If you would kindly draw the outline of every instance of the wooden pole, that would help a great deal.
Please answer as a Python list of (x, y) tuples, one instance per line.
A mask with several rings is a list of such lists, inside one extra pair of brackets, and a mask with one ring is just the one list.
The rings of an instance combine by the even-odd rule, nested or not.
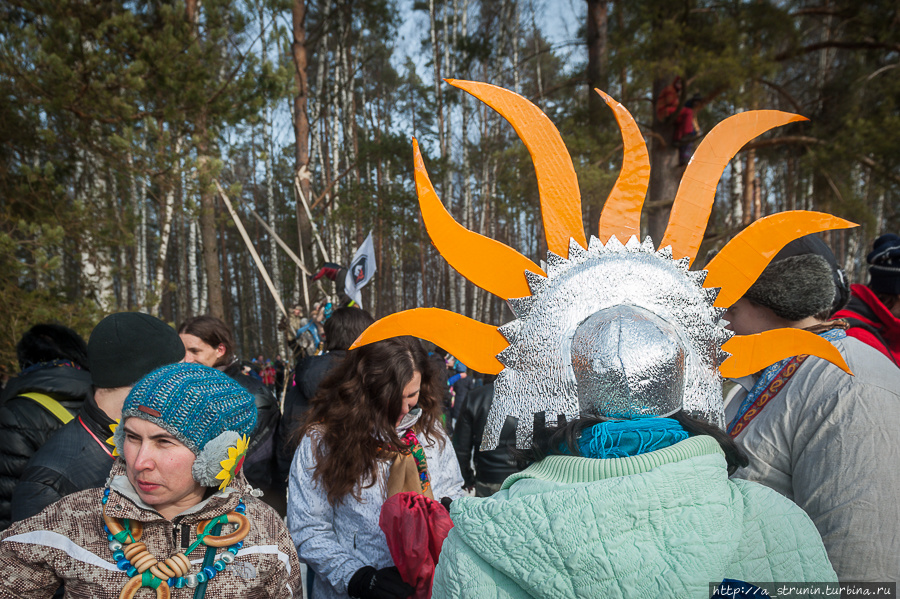
[(217, 180), (214, 180), (215, 185), (227, 209), (234, 220), (237, 227), (257, 266), (277, 305), (287, 319), (288, 314), (277, 291), (268, 274), (240, 219), (223, 189)]
[(294, 181), (297, 194), (302, 203), (311, 226), (313, 232), (323, 257), (324, 261), (330, 261), (317, 227), (312, 217), (309, 205), (300, 185), (300, 179), (299, 172)]
[(277, 234), (252, 208), (248, 209), (251, 213), (273, 238), (278, 244), (307, 276), (313, 276), (303, 263), (302, 259), (293, 252), (290, 248)]

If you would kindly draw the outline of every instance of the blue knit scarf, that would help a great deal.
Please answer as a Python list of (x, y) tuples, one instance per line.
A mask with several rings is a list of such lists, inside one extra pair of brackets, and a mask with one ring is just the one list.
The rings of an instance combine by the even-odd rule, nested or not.
[(688, 438), (688, 433), (675, 419), (654, 417), (629, 420), (603, 422), (584, 430), (578, 441), (579, 450), (584, 457), (595, 458), (616, 458), (633, 456), (665, 448)]

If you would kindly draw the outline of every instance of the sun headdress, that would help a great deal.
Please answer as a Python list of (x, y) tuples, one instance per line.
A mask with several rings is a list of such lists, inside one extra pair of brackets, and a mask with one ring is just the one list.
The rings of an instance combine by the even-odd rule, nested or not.
[(711, 130), (699, 145), (683, 175), (659, 250), (649, 237), (639, 242), (640, 215), (649, 180), (649, 155), (641, 132), (627, 109), (597, 89), (613, 111), (623, 136), (623, 167), (601, 215), (598, 237), (584, 237), (580, 194), (574, 167), (557, 129), (539, 108), (515, 93), (486, 83), (446, 80), (492, 107), (512, 125), (530, 152), (535, 168), (548, 253), (544, 269), (508, 246), (461, 227), (443, 207), (429, 179), (417, 142), (413, 140), (416, 185), (423, 219), (432, 242), (448, 263), (474, 284), (506, 300), (517, 318), (498, 328), (446, 310), (425, 307), (392, 314), (371, 325), (350, 349), (397, 335), (414, 335), (434, 342), (477, 371), (498, 375), (481, 449), (494, 449), (507, 416), (517, 417), (517, 447), (531, 444), (535, 417), (541, 413), (548, 422), (587, 413), (624, 418), (668, 415), (680, 410), (723, 426), (722, 377), (745, 376), (788, 356), (811, 353), (850, 371), (838, 351), (825, 339), (800, 329), (777, 329), (754, 335), (735, 336), (723, 327), (723, 310), (742, 297), (781, 247), (802, 235), (856, 225), (825, 213), (795, 210), (764, 217), (737, 234), (703, 270), (690, 271), (711, 213), (717, 183), (731, 158), (751, 139), (775, 127), (806, 118), (775, 110), (749, 111), (732, 116)]

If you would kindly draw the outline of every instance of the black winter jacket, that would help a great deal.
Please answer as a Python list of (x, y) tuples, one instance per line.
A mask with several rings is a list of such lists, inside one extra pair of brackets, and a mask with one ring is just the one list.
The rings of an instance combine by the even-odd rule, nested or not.
[[(493, 397), (493, 383), (474, 389), (468, 393), (460, 409), (459, 419), (456, 425), (453, 442), (466, 487), (474, 486), (475, 481), (492, 484), (501, 483), (510, 475), (519, 471), (511, 452), (515, 447), (515, 438), (516, 424), (514, 418), (508, 417), (502, 428), (497, 448), (489, 451), (480, 451), (482, 439)], [(471, 464), (474, 449), (474, 473)]]
[(461, 408), (469, 393), (475, 389), (475, 382), (470, 373), (469, 373), (466, 378), (460, 378), (453, 384), (454, 396), (454, 403), (451, 412), (453, 419), (458, 421)]
[(251, 437), (246, 459), (242, 468), (249, 483), (265, 492), (262, 500), (274, 508), (283, 516), (286, 512), (286, 497), (287, 481), (281, 484), (276, 474), (275, 444), (281, 413), (278, 402), (273, 394), (261, 381), (240, 373), (240, 362), (236, 361), (224, 369), (224, 373), (233, 379), (254, 396), (257, 410), (257, 423)]
[(27, 464), (12, 496), (12, 521), (18, 521), (33, 516), (65, 496), (82, 490), (104, 486), (116, 459), (112, 456), (113, 446), (107, 443), (112, 434), (111, 425), (116, 424), (96, 404), (93, 397), (88, 397), (84, 403), (78, 417), (65, 425), (38, 450)]
[(276, 446), (279, 479), (286, 481), (288, 477), (293, 457), (291, 438), (298, 427), (301, 418), (306, 411), (320, 384), (335, 365), (346, 356), (347, 350), (333, 350), (320, 356), (313, 356), (302, 358), (298, 361), (295, 369), (293, 385), (289, 387), (285, 396), (282, 416)]
[(32, 456), (63, 424), (58, 418), (32, 399), (19, 395), (23, 393), (36, 392), (46, 394), (57, 401), (72, 414), (77, 413), (85, 399), (91, 395), (91, 377), (88, 371), (61, 365), (54, 365), (30, 370), (10, 380), (0, 397), (0, 531), (8, 528), (11, 522), (11, 500), (14, 489), (26, 464)]

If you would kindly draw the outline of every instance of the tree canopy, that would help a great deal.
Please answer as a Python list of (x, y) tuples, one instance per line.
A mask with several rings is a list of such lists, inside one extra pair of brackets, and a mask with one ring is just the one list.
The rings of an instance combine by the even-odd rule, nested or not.
[[(641, 229), (658, 241), (683, 170), (674, 133), (681, 108), (691, 99), (702, 132), (738, 111), (775, 108), (809, 117), (749, 143), (724, 170), (704, 246), (714, 252), (749, 222), (773, 212), (798, 208), (826, 211), (861, 224), (860, 228), (826, 235), (854, 282), (865, 282), (864, 256), (876, 235), (900, 230), (897, 196), (900, 191), (900, 5), (888, 1), (592, 0), (572, 4), (569, 33), (560, 32), (557, 3), (546, 0), (258, 0), (43, 2), (24, 0), (0, 4), (0, 364), (14, 372), (14, 342), (35, 322), (59, 321), (86, 335), (103, 314), (123, 310), (145, 310), (175, 324), (195, 314), (218, 313), (233, 327), (244, 355), (282, 352), (277, 325), (280, 314), (216, 189), (217, 182), (234, 204), (285, 305), (309, 304), (334, 288), (311, 281), (252, 214), (259, 215), (313, 272), (326, 260), (346, 264), (371, 229), (374, 233), (378, 272), (363, 294), (364, 305), (377, 316), (417, 306), (440, 306), (498, 325), (512, 317), (502, 302), (464, 280), (434, 251), (421, 224), (413, 180), (411, 137), (417, 138), (437, 194), (458, 222), (540, 261), (545, 255), (536, 179), (527, 151), (505, 120), (442, 78), (485, 81), (516, 91), (539, 106), (559, 128), (575, 164), (583, 199), (585, 229), (591, 233), (621, 165), (622, 141), (611, 112), (591, 89), (598, 86), (634, 114), (651, 151), (651, 181)], [(678, 76), (683, 83), (672, 114), (659, 118), (656, 101)]]

